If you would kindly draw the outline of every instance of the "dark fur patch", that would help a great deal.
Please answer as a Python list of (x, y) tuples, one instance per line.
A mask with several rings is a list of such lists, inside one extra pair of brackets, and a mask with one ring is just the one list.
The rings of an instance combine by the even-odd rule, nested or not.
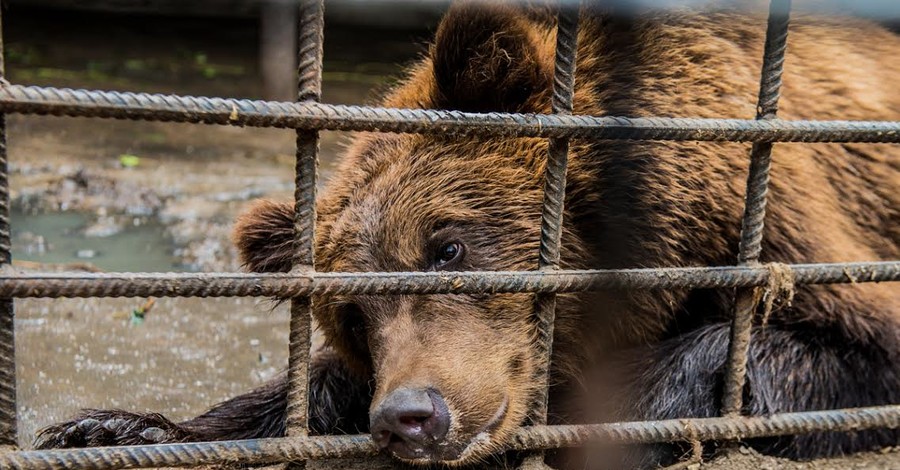
[[(900, 327), (885, 325), (894, 339), (878, 344), (859, 343), (836, 332), (822, 336), (821, 330), (797, 325), (791, 328), (755, 328), (752, 336), (744, 401), (744, 412), (749, 415), (762, 416), (785, 412), (824, 410), (877, 405), (900, 402)], [(632, 375), (627, 412), (623, 419), (673, 419), (691, 417), (701, 418), (718, 416), (728, 344), (729, 324), (706, 326), (651, 347), (622, 352), (625, 373)], [(900, 441), (900, 430), (877, 429), (852, 433), (840, 432), (815, 433), (746, 440), (747, 444), (761, 452), (796, 459), (835, 456), (893, 445)], [(679, 453), (672, 445), (645, 446), (632, 454), (632, 463), (641, 468), (670, 464)]]

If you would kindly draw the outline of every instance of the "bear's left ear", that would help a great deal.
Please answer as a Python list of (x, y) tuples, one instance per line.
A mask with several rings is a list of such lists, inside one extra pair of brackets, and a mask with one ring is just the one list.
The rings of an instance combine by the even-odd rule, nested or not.
[(543, 63), (538, 42), (542, 29), (513, 7), (470, 2), (464, 2), (452, 6), (441, 22), (431, 51), (433, 71), (437, 86), (436, 104), (441, 108), (473, 112), (523, 112), (538, 111), (529, 107), (529, 100), (536, 93), (548, 88), (551, 82), (552, 68)]
[(294, 248), (294, 208), (292, 203), (267, 200), (258, 200), (250, 208), (238, 217), (233, 230), (232, 239), (238, 250), (242, 264), (249, 272), (290, 272)]

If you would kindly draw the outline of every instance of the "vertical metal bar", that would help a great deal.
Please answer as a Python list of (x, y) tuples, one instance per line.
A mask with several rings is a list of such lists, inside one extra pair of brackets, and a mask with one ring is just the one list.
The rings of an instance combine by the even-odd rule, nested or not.
[[(8, 298), (0, 299), (0, 445), (16, 445), (16, 389), (15, 366), (14, 309), (13, 299)], [(6, 268), (11, 262), (10, 227), (9, 215), (9, 194), (6, 125), (6, 118), (4, 114), (0, 114), (0, 269)], [(5, 69), (2, 24), (2, 8), (0, 8), (0, 84), (5, 83)]]
[[(758, 261), (761, 251), (771, 159), (772, 143), (754, 143), (751, 153), (738, 259), (740, 265), (755, 265)], [(756, 119), (777, 119), (776, 114), (782, 79), (791, 4), (791, 0), (772, 0), (770, 4)], [(726, 416), (736, 416), (741, 412), (753, 313), (756, 303), (753, 289), (739, 289), (736, 294), (725, 381), (722, 413)]]
[[(545, 172), (539, 259), (539, 269), (544, 270), (558, 270), (560, 261), (560, 245), (563, 228), (564, 207), (569, 140), (565, 139), (550, 139)], [(579, 12), (577, 6), (571, 8), (559, 5), (556, 56), (552, 104), (552, 112), (560, 114), (571, 114), (573, 107), (572, 103), (576, 62), (577, 35)], [(538, 346), (542, 359), (538, 371), (544, 385), (536, 398), (532, 419), (537, 424), (546, 423), (550, 364), (552, 349), (556, 302), (556, 293), (537, 295), (536, 300), (537, 323), (539, 336)]]
[[(316, 194), (318, 139), (318, 131), (297, 130), (297, 145), (295, 184), (295, 257), (293, 261), (294, 270), (314, 271), (315, 251)], [(286, 430), (288, 436), (303, 436), (307, 434), (308, 391), (308, 375), (310, 355), (311, 315), (311, 303), (308, 297), (292, 299), (289, 347), (289, 385)], [(300, 3), (298, 70), (298, 100), (319, 101), (321, 92), (322, 57), (324, 34), (324, 0), (307, 0)]]
[[(569, 143), (567, 138), (554, 138), (549, 140), (547, 163), (545, 169), (539, 259), (539, 269), (543, 271), (558, 270), (560, 265), (560, 249), (564, 218), (564, 209)], [(552, 113), (572, 115), (577, 51), (577, 39), (580, 1), (575, 5), (559, 5), (554, 80), (551, 103)], [(532, 410), (531, 421), (535, 424), (545, 424), (547, 420), (554, 327), (556, 310), (556, 293), (535, 295), (535, 310), (537, 323), (539, 362), (536, 376), (541, 382), (541, 387), (536, 395)], [(522, 469), (545, 468), (543, 452), (534, 452), (523, 461)]]

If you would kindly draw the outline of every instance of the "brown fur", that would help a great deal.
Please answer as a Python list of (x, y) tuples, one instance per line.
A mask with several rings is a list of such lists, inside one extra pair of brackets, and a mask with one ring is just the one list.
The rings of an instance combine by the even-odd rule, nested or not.
[[(537, 267), (543, 171), (548, 146), (545, 139), (484, 139), (413, 135), (358, 134), (318, 205), (317, 271), (531, 270)], [(509, 295), (331, 296), (316, 298), (316, 319), (334, 351), (357, 375), (375, 378), (372, 407), (398, 386), (433, 387), (444, 395), (453, 419), (447, 443), (459, 452), (454, 464), (485, 457), (525, 420), (536, 385), (532, 294)], [(573, 141), (571, 147), (562, 258), (564, 269), (730, 265), (735, 264), (750, 144), (734, 143)], [(602, 402), (589, 378), (612, 363), (629, 365), (630, 391), (616, 417), (638, 419), (713, 415), (716, 411), (732, 293), (708, 290), (602, 292), (560, 296), (554, 345), (552, 407), (555, 422), (597, 418), (565, 411), (581, 392)], [(586, 11), (579, 32), (575, 114), (744, 118), (754, 117), (765, 28), (765, 16), (722, 11), (653, 13), (637, 19)], [(886, 403), (900, 400), (900, 297), (891, 285), (801, 286), (791, 307), (776, 310), (766, 328), (754, 331), (746, 411), (757, 413)], [(893, 259), (900, 257), (900, 153), (897, 146), (857, 144), (779, 144), (775, 146), (762, 260), (790, 263)], [(381, 103), (393, 107), (548, 113), (556, 28), (548, 16), (511, 7), (465, 3), (454, 6), (442, 22), (429, 53)], [(900, 120), (899, 63), (900, 38), (869, 22), (797, 15), (792, 21), (779, 116), (785, 119)], [(290, 269), (293, 207), (288, 203), (263, 201), (238, 220), (235, 239), (250, 270), (283, 271)], [(761, 441), (761, 449), (796, 457), (832, 454), (891, 443), (897, 434), (862, 434), (853, 440), (830, 434), (825, 441)], [(466, 255), (454, 264), (435, 269), (434, 254), (446, 242), (463, 243)], [(486, 439), (474, 439), (506, 401), (508, 409)]]

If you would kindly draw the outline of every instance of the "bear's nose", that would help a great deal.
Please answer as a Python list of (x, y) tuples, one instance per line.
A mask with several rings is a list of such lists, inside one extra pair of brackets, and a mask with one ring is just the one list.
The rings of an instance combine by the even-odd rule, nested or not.
[(440, 394), (434, 389), (420, 389), (400, 388), (390, 393), (370, 416), (370, 429), (374, 442), (382, 449), (387, 449), (399, 458), (412, 459), (433, 458), (433, 449), (435, 444), (440, 442), (445, 438), (449, 428), (450, 418), (446, 403)]

